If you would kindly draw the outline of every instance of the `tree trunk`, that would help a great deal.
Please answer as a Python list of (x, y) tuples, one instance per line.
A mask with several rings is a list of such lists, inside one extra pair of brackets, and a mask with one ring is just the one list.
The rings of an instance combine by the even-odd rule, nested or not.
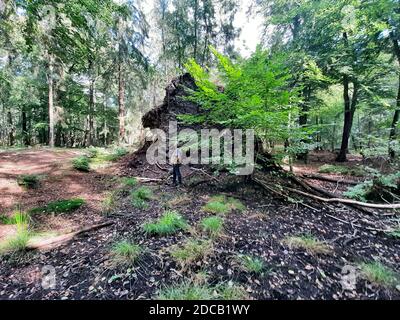
[(30, 144), (28, 130), (27, 119), (27, 115), (25, 110), (23, 110), (22, 113), (21, 117), (22, 127), (23, 142), (25, 146), (29, 146)]
[(118, 93), (119, 115), (119, 143), (123, 143), (125, 140), (125, 81), (122, 64), (120, 61), (118, 70), (119, 74), (119, 88)]
[(53, 149), (55, 144), (54, 141), (54, 101), (53, 90), (54, 84), (53, 75), (54, 67), (53, 62), (54, 64), (54, 59), (52, 54), (50, 54), (49, 57), (49, 61), (48, 88), (48, 97), (49, 119), (49, 146)]
[(9, 110), (7, 114), (9, 129), (10, 129), (8, 137), (8, 140), (9, 146), (13, 146), (15, 142), (14, 135), (14, 128), (13, 123), (12, 114)]
[[(393, 148), (393, 143), (395, 140), (397, 136), (397, 126), (399, 122), (400, 118), (400, 74), (399, 76), (398, 89), (398, 93), (396, 103), (396, 108), (393, 119), (390, 131), (389, 138), (389, 154), (391, 159), (394, 159), (396, 157), (396, 153), (394, 149)], [(393, 45), (394, 52), (399, 64), (400, 64), (400, 47), (397, 39), (395, 36), (394, 32), (391, 32), (391, 37)]]
[(347, 161), (347, 156), (349, 144), (349, 140), (351, 133), (354, 115), (356, 109), (358, 94), (358, 86), (355, 81), (353, 84), (354, 86), (352, 99), (350, 96), (349, 90), (350, 82), (349, 78), (346, 74), (343, 79), (344, 93), (343, 91), (344, 103), (344, 122), (342, 138), (341, 148), (338, 156), (336, 160), (338, 162), (343, 162)]

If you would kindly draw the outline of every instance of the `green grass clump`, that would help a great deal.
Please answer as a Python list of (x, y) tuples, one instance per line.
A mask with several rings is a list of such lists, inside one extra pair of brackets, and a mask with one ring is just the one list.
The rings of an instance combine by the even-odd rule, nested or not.
[(391, 287), (396, 286), (399, 282), (399, 275), (391, 269), (380, 262), (376, 262), (364, 263), (360, 264), (361, 272), (364, 278), (374, 284), (386, 287)]
[(148, 207), (147, 202), (153, 198), (153, 193), (151, 189), (147, 187), (140, 187), (131, 192), (131, 197), (132, 205), (137, 208), (142, 209), (144, 209)]
[(129, 187), (133, 187), (137, 185), (138, 183), (137, 179), (133, 177), (123, 177), (121, 180), (121, 182), (124, 186)]
[(111, 251), (112, 260), (115, 265), (121, 266), (130, 266), (136, 263), (143, 252), (143, 248), (139, 245), (130, 242), (125, 240), (116, 243), (112, 246)]
[(154, 222), (150, 222), (146, 223), (142, 226), (145, 233), (152, 235), (168, 235), (173, 234), (178, 231), (187, 229), (188, 225), (184, 218), (179, 214), (175, 211), (166, 211), (161, 218)]
[(116, 206), (116, 192), (109, 192), (103, 200), (102, 203), (102, 213), (105, 214), (110, 214)]
[(188, 239), (182, 246), (178, 247), (174, 247), (171, 251), (171, 255), (181, 266), (183, 268), (203, 259), (212, 252), (212, 244), (210, 241), (204, 240)]
[(248, 299), (248, 295), (243, 288), (234, 285), (220, 284), (213, 287), (206, 284), (201, 284), (190, 281), (185, 281), (185, 282), (167, 287), (164, 288), (158, 292), (157, 299), (162, 300), (241, 300)]
[(94, 147), (91, 147), (87, 149), (87, 157), (90, 158), (96, 158), (98, 156), (99, 152), (99, 150), (98, 149)]
[(86, 156), (81, 156), (72, 160), (72, 162), (73, 168), (79, 171), (86, 172), (90, 171), (90, 159)]
[(122, 147), (117, 147), (119, 148), (114, 149), (112, 153), (105, 155), (102, 156), (103, 160), (108, 161), (112, 161), (110, 162), (117, 161), (121, 158), (129, 153), (128, 150)]
[(75, 198), (73, 199), (61, 200), (53, 202), (48, 203), (45, 207), (35, 208), (30, 210), (29, 213), (33, 214), (42, 213), (68, 213), (76, 210), (82, 206), (85, 202), (85, 200), (79, 198)]
[(39, 181), (39, 177), (36, 175), (21, 175), (17, 177), (17, 181), (18, 185), (23, 186), (26, 188), (34, 188), (38, 185)]
[(20, 215), (21, 219), (17, 218), (16, 223), (17, 229), (16, 234), (7, 239), (0, 243), (0, 254), (15, 253), (20, 252), (25, 250), (28, 244), (28, 242), (31, 236), (31, 233), (29, 229), (29, 225), (27, 221)]
[(215, 217), (217, 216), (213, 217), (204, 218), (201, 222), (202, 229), (213, 238), (217, 237), (221, 235), (223, 231), (223, 219), (220, 217)]
[(314, 237), (310, 235), (305, 235), (301, 236), (294, 236), (288, 237), (282, 241), (290, 248), (294, 248), (295, 249), (300, 248), (305, 250), (310, 253), (321, 254), (326, 254), (330, 252), (329, 248), (325, 243), (320, 241)]
[(241, 268), (245, 271), (250, 273), (254, 273), (258, 274), (263, 272), (265, 269), (265, 265), (263, 260), (259, 258), (247, 255), (238, 255), (237, 258)]
[(0, 222), (7, 225), (17, 225), (26, 224), (28, 223), (30, 219), (29, 215), (23, 212), (17, 211), (12, 214), (14, 215), (8, 216), (4, 215), (0, 216)]
[(218, 196), (213, 196), (203, 208), (204, 211), (217, 214), (221, 213), (223, 214), (228, 213), (234, 210), (240, 211), (244, 211), (245, 210), (245, 206), (237, 199), (231, 197), (227, 197), (223, 195), (216, 195)]

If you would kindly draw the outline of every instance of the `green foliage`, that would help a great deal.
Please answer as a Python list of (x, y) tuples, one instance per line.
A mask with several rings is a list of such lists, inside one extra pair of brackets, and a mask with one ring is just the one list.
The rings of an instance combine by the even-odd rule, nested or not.
[(102, 203), (102, 212), (107, 215), (108, 214), (110, 214), (116, 206), (117, 204), (117, 199), (116, 192), (109, 192), (103, 200)]
[(79, 208), (84, 204), (85, 204), (85, 200), (78, 198), (72, 198), (74, 199), (60, 200), (48, 203), (45, 207), (36, 208), (29, 210), (29, 213), (33, 214), (44, 213), (57, 213), (57, 214), (73, 212)]
[(300, 248), (305, 250), (310, 253), (321, 254), (326, 254), (330, 252), (330, 248), (323, 242), (320, 241), (313, 236), (311, 235), (303, 235), (301, 236), (294, 236), (288, 237), (283, 240), (283, 243), (287, 245), (289, 248), (294, 249)]
[(223, 225), (224, 223), (222, 218), (220, 217), (206, 217), (208, 218), (204, 218), (201, 222), (202, 229), (213, 238), (219, 237), (222, 234), (223, 230)]
[(31, 233), (29, 229), (28, 218), (27, 216), (21, 213), (18, 213), (15, 215), (16, 233), (10, 237), (0, 242), (0, 255), (4, 254), (21, 252), (25, 250), (28, 244), (28, 242), (31, 237)]
[(17, 177), (17, 181), (18, 185), (23, 186), (27, 188), (34, 188), (38, 185), (39, 181), (39, 177), (36, 175), (22, 175)]
[(122, 266), (131, 266), (135, 264), (138, 260), (143, 252), (144, 251), (142, 247), (127, 240), (123, 240), (115, 243), (112, 247), (111, 252), (112, 261), (115, 265)]
[(209, 255), (212, 250), (212, 243), (206, 240), (188, 239), (181, 245), (183, 246), (175, 247), (170, 251), (172, 257), (180, 264), (182, 268), (184, 268), (191, 265), (195, 262), (203, 260), (207, 255)]
[(79, 171), (87, 172), (90, 171), (90, 167), (89, 162), (90, 164), (90, 159), (86, 156), (82, 156), (75, 158), (72, 162), (73, 168)]
[(259, 258), (247, 255), (238, 255), (237, 258), (238, 262), (239, 262), (242, 269), (247, 272), (254, 273), (258, 274), (263, 272), (265, 269), (265, 264), (263, 260)]
[(179, 214), (175, 211), (166, 211), (161, 218), (156, 221), (152, 222), (145, 223), (142, 227), (145, 233), (151, 235), (168, 235), (173, 234), (180, 230), (186, 230), (188, 227), (186, 220)]
[(129, 187), (133, 187), (137, 185), (138, 183), (137, 179), (133, 177), (123, 177), (121, 180), (122, 184), (125, 186)]
[(366, 279), (372, 283), (383, 286), (388, 287), (392, 287), (398, 284), (400, 279), (398, 274), (396, 274), (393, 270), (379, 262), (375, 261), (376, 262), (364, 263), (360, 264), (361, 273)]

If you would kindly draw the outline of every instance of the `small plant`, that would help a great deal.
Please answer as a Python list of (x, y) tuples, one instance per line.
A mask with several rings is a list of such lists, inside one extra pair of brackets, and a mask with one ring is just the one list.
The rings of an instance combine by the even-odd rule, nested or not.
[(122, 184), (127, 187), (133, 187), (137, 185), (138, 183), (137, 179), (133, 177), (123, 177), (121, 180)]
[(157, 298), (159, 300), (210, 300), (215, 299), (212, 288), (207, 285), (203, 284), (196, 284), (189, 281), (183, 283), (167, 287), (159, 291)]
[(363, 177), (366, 173), (366, 172), (363, 168), (357, 167), (347, 167), (329, 164), (325, 164), (318, 169), (319, 173), (329, 173), (336, 174), (349, 175)]
[(171, 251), (171, 255), (181, 266), (183, 268), (194, 263), (203, 259), (208, 255), (209, 255), (212, 249), (212, 242), (204, 240), (188, 239), (181, 247), (174, 247)]
[(146, 234), (155, 235), (169, 235), (174, 233), (180, 230), (184, 230), (188, 228), (188, 225), (184, 218), (175, 211), (166, 211), (161, 218), (154, 222), (148, 222), (143, 225), (143, 229)]
[(31, 236), (28, 223), (21, 215), (16, 221), (17, 231), (16, 229), (16, 234), (7, 239), (0, 244), (0, 254), (9, 253), (14, 253), (22, 251), (26, 249), (29, 240)]
[(116, 205), (116, 193), (114, 192), (109, 192), (103, 200), (102, 203), (102, 212), (105, 214), (110, 214), (115, 207)]
[(295, 249), (300, 248), (305, 250), (310, 253), (321, 254), (326, 254), (330, 252), (329, 248), (325, 243), (320, 241), (314, 237), (310, 235), (304, 235), (302, 236), (294, 236), (286, 238), (283, 242), (290, 248)]
[(263, 272), (265, 269), (265, 265), (263, 260), (259, 258), (247, 255), (239, 255), (238, 254), (237, 259), (240, 264), (241, 268), (245, 271), (250, 273), (254, 273), (258, 274)]
[(90, 165), (89, 167), (90, 159), (86, 156), (82, 156), (75, 158), (72, 162), (73, 168), (79, 171), (86, 172), (90, 171)]
[(38, 185), (39, 181), (39, 177), (36, 175), (21, 175), (17, 177), (17, 181), (18, 185), (23, 186), (26, 188), (34, 188)]
[(96, 158), (98, 156), (99, 152), (99, 150), (98, 149), (94, 147), (91, 147), (87, 149), (87, 157), (93, 159), (91, 158)]
[(85, 200), (78, 198), (73, 198), (75, 199), (61, 200), (49, 203), (44, 207), (32, 209), (28, 212), (32, 214), (43, 213), (68, 213), (76, 210), (82, 206), (85, 202)]
[(122, 147), (117, 147), (112, 153), (107, 155), (102, 158), (107, 161), (117, 161), (124, 156), (128, 154), (128, 150)]
[(10, 216), (6, 216), (4, 215), (0, 217), (0, 222), (7, 225), (17, 225), (28, 224), (30, 219), (29, 215), (23, 212), (17, 211)]
[(212, 213), (217, 213), (215, 214), (221, 213), (223, 214), (228, 213), (234, 210), (241, 211), (245, 210), (245, 206), (237, 199), (231, 197), (227, 197), (223, 195), (220, 195), (212, 197), (211, 198), (208, 202), (203, 208), (204, 211)]
[(223, 219), (220, 217), (207, 217), (209, 218), (205, 218), (201, 221), (201, 225), (204, 231), (212, 237), (214, 238), (220, 236), (223, 230)]
[(137, 189), (132, 191), (131, 194), (132, 205), (137, 208), (142, 209), (148, 208), (147, 207), (147, 201), (151, 200), (153, 197), (153, 193), (151, 189), (146, 187), (141, 187)]
[(218, 284), (214, 287), (210, 286), (205, 283), (198, 283), (191, 281), (185, 281), (185, 282), (166, 287), (158, 292), (157, 299), (162, 300), (231, 300), (243, 300), (249, 298), (247, 294), (243, 288), (233, 284)]
[(375, 284), (387, 287), (392, 287), (398, 284), (399, 279), (399, 275), (394, 272), (393, 270), (379, 262), (372, 262), (368, 263), (364, 263), (360, 264), (361, 272), (365, 279)]
[(219, 297), (220, 300), (248, 300), (249, 298), (248, 294), (243, 287), (233, 284), (224, 284), (217, 286), (217, 290)]
[(116, 243), (112, 246), (111, 253), (113, 263), (116, 265), (130, 266), (136, 263), (143, 252), (143, 248), (138, 245), (125, 240), (124, 241), (120, 241)]
[(400, 229), (396, 229), (398, 230), (394, 230), (392, 231), (387, 233), (388, 235), (394, 238), (396, 238), (400, 239)]

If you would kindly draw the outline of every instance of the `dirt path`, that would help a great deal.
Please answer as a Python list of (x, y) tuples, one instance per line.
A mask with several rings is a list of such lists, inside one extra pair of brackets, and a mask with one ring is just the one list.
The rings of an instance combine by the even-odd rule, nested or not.
[[(44, 223), (40, 225), (40, 229), (56, 231), (61, 229), (74, 228), (96, 222), (100, 219), (99, 215), (100, 205), (106, 191), (104, 185), (113, 169), (105, 169), (84, 173), (73, 170), (71, 163), (72, 159), (83, 154), (83, 151), (70, 149), (34, 149), (18, 151), (6, 151), (0, 153), (0, 213), (8, 215), (17, 210), (25, 211), (37, 207), (41, 207), (52, 201), (75, 198), (82, 198), (86, 202), (84, 206), (68, 217), (62, 216), (46, 217)], [(34, 174), (39, 176), (40, 182), (36, 189), (27, 190), (17, 184), (17, 177), (24, 174)], [(9, 226), (0, 225), (0, 239), (12, 233), (13, 229)]]

